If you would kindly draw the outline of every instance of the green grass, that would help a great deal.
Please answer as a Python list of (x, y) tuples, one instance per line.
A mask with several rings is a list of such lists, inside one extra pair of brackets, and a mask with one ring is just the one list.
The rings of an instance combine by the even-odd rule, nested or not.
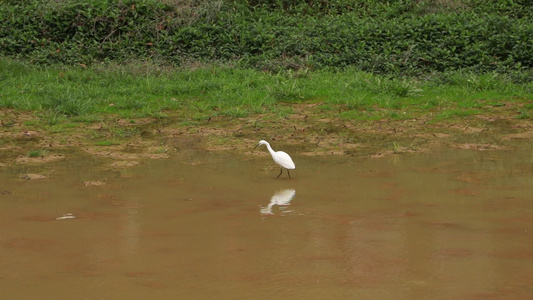
[[(213, 117), (234, 118), (248, 117), (259, 114), (270, 113), (283, 118), (293, 113), (291, 104), (308, 103), (320, 103), (320, 111), (325, 114), (336, 114), (340, 112), (340, 117), (351, 119), (404, 119), (420, 113), (435, 111), (439, 119), (460, 117), (483, 112), (485, 108), (512, 102), (522, 103), (518, 118), (530, 118), (533, 96), (533, 84), (530, 80), (523, 83), (514, 83), (511, 76), (494, 73), (476, 75), (468, 72), (456, 72), (437, 74), (424, 78), (399, 78), (375, 75), (351, 69), (340, 71), (287, 71), (272, 73), (255, 70), (234, 68), (227, 66), (206, 66), (195, 69), (165, 69), (147, 64), (111, 65), (83, 68), (78, 66), (66, 67), (37, 67), (6, 59), (0, 59), (0, 107), (26, 111), (35, 111), (41, 123), (50, 126), (67, 123), (89, 123), (101, 121), (102, 117), (113, 115), (129, 119), (148, 117), (163, 119), (170, 113), (177, 113), (181, 116), (179, 124), (191, 125), (202, 123)], [(113, 137), (124, 138), (137, 132), (121, 129), (111, 133)]]
[(100, 141), (95, 143), (95, 145), (100, 146), (106, 146), (119, 145), (120, 143), (115, 141), (103, 140), (105, 141)]
[(41, 157), (47, 154), (47, 150), (43, 149), (31, 149), (27, 154), (28, 157), (32, 157), (33, 158), (37, 157)]

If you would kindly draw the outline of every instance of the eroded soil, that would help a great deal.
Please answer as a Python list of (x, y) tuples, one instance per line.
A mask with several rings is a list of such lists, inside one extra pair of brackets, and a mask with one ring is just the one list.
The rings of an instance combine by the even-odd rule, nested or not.
[(286, 118), (272, 114), (256, 115), (245, 118), (211, 118), (193, 125), (182, 125), (188, 120), (177, 113), (169, 112), (164, 120), (147, 118), (131, 120), (109, 117), (93, 124), (73, 123), (52, 126), (40, 125), (39, 119), (34, 114), (4, 109), (0, 111), (0, 168), (15, 164), (39, 164), (68, 159), (72, 153), (81, 150), (92, 156), (108, 159), (108, 168), (122, 168), (136, 165), (147, 159), (165, 159), (191, 149), (216, 151), (227, 150), (254, 155), (266, 155), (263, 151), (249, 152), (259, 139), (270, 140), (275, 149), (282, 149), (295, 154), (312, 156), (323, 155), (350, 155), (360, 159), (375, 158), (409, 152), (427, 151), (436, 146), (442, 146), (483, 151), (510, 149), (514, 140), (528, 140), (533, 138), (533, 128), (531, 119), (517, 119), (517, 107), (510, 105), (486, 108), (486, 113), (453, 120), (435, 121), (431, 112), (412, 119), (387, 119), (364, 121), (339, 118), (337, 112), (324, 112), (317, 103), (292, 105), (293, 113)]

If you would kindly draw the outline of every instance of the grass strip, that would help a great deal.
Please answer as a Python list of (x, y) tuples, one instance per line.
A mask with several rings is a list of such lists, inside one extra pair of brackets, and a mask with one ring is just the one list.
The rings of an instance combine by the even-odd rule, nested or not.
[(19, 61), (2, 58), (0, 62), (0, 107), (23, 111), (34, 111), (45, 125), (56, 125), (68, 121), (92, 123), (97, 122), (103, 117), (114, 115), (133, 120), (145, 117), (164, 118), (170, 113), (179, 114), (183, 124), (188, 125), (218, 117), (238, 118), (268, 113), (284, 117), (291, 113), (291, 104), (315, 103), (323, 113), (333, 112), (340, 118), (368, 120), (388, 118), (397, 119), (413, 118), (418, 115), (431, 113), (438, 119), (454, 118), (472, 114), (483, 114), (484, 110), (512, 103), (520, 103), (517, 118), (530, 118), (532, 114), (533, 85), (531, 81), (521, 80), (521, 74), (473, 73), (459, 71), (433, 74), (424, 78), (403, 78), (376, 75), (351, 69), (340, 70), (314, 70), (282, 71), (278, 73), (211, 65), (190, 69), (164, 68), (141, 62), (122, 65), (73, 66), (69, 67), (47, 66), (31, 66)]

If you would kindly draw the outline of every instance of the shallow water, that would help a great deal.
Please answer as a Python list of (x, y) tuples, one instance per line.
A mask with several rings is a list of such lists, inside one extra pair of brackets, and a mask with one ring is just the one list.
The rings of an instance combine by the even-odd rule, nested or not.
[[(95, 161), (81, 158), (48, 165), (0, 170), (0, 291), (6, 299), (271, 299), (525, 299), (533, 298), (533, 148), (523, 144), (510, 151), (478, 151), (446, 149), (429, 153), (396, 156), (362, 161), (346, 157), (306, 157), (292, 154), (297, 166), (289, 180), (284, 172), (280, 180), (269, 156), (234, 157), (226, 154), (186, 152), (177, 159), (150, 162), (118, 172), (106, 171)], [(24, 173), (45, 173), (49, 178), (29, 181), (19, 179)], [(100, 186), (85, 185), (89, 180), (106, 183)]]

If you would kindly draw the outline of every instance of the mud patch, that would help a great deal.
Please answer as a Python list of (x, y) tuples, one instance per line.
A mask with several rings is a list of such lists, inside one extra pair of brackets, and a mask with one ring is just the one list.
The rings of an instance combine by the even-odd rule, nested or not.
[(113, 168), (123, 168), (135, 166), (141, 163), (139, 161), (129, 160), (127, 161), (116, 161), (110, 164), (110, 167)]
[(14, 161), (18, 164), (37, 164), (54, 162), (58, 161), (63, 160), (66, 158), (64, 155), (58, 154), (51, 154), (53, 155), (48, 155), (36, 157), (31, 157), (19, 155)]
[(85, 181), (84, 184), (85, 187), (98, 186), (102, 186), (106, 184), (106, 182), (104, 181)]
[[(36, 164), (71, 159), (60, 152), (65, 149), (80, 149), (95, 157), (110, 159), (109, 168), (121, 168), (133, 166), (150, 159), (165, 159), (191, 151), (203, 150), (214, 151), (232, 151), (236, 153), (248, 153), (261, 138), (294, 153), (307, 156), (350, 156), (362, 158), (380, 158), (397, 155), (428, 151), (438, 146), (447, 146), (463, 150), (484, 151), (510, 150), (512, 141), (533, 138), (533, 129), (531, 120), (515, 118), (515, 108), (511, 105), (485, 111), (484, 115), (471, 116), (455, 120), (435, 121), (430, 113), (406, 120), (388, 119), (367, 121), (340, 118), (338, 112), (320, 110), (320, 103), (291, 105), (292, 114), (282, 117), (272, 113), (256, 115), (244, 118), (214, 117), (193, 126), (184, 126), (183, 117), (176, 112), (168, 112), (164, 120), (145, 118), (131, 120), (109, 117), (98, 123), (82, 127), (76, 126), (63, 128), (60, 134), (37, 127), (38, 118), (31, 114), (5, 109), (1, 110), (4, 115), (9, 117), (9, 124), (3, 123), (0, 133), (0, 148), (4, 150), (0, 158), (0, 167), (16, 164)], [(25, 154), (36, 148), (46, 149), (54, 154), (31, 157)]]
[(48, 177), (42, 174), (28, 173), (30, 174), (25, 174), (21, 176), (21, 179), (26, 180), (35, 180), (44, 179)]
[(459, 144), (451, 145), (451, 147), (466, 150), (486, 151), (489, 150), (509, 150), (510, 148), (509, 146), (505, 146), (490, 144), (481, 144), (469, 143), (467, 144)]

